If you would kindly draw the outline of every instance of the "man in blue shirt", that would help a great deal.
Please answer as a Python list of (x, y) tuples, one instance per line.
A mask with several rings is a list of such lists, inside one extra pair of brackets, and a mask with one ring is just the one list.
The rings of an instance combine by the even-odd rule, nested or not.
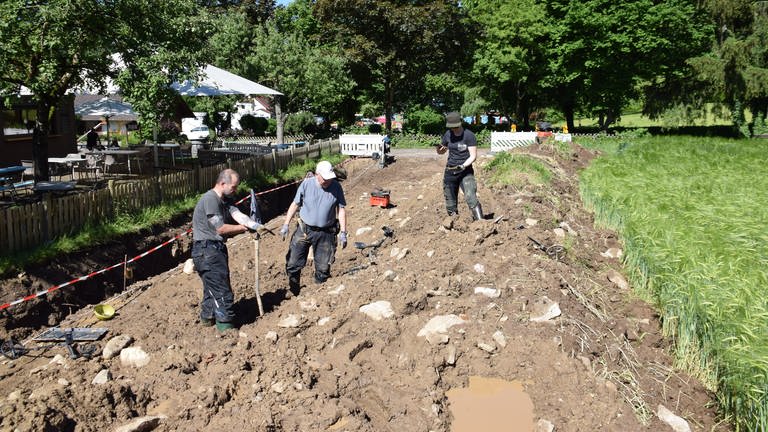
[(285, 220), (280, 231), (283, 241), (288, 236), (290, 220), (298, 210), (299, 216), (297, 227), (292, 236), (286, 259), (286, 270), (289, 281), (289, 291), (285, 293), (287, 298), (297, 295), (300, 289), (300, 278), (301, 272), (306, 263), (310, 247), (313, 249), (315, 270), (314, 279), (316, 283), (324, 283), (330, 276), (330, 267), (334, 260), (336, 249), (336, 233), (343, 249), (347, 244), (345, 199), (342, 187), (336, 179), (336, 175), (329, 161), (320, 161), (317, 166), (314, 175), (308, 177), (301, 183), (287, 212)]

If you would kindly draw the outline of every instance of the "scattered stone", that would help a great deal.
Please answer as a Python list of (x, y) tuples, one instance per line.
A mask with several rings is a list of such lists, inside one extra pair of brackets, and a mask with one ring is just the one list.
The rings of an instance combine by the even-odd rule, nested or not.
[(453, 216), (447, 216), (445, 217), (444, 217), (441, 223), (442, 227), (447, 230), (452, 230), (455, 219)]
[(12, 401), (17, 400), (21, 398), (21, 391), (22, 390), (18, 389), (8, 394), (7, 399), (8, 401)]
[(539, 419), (537, 423), (535, 428), (535, 432), (553, 432), (554, 430), (554, 424), (552, 423), (548, 420), (543, 419)]
[(240, 339), (241, 338), (248, 338), (248, 334), (243, 331), (239, 331), (238, 335)]
[(501, 291), (498, 289), (487, 287), (475, 287), (474, 289), (474, 293), (476, 294), (485, 296), (491, 298), (496, 298), (500, 297)]
[(388, 214), (389, 218), (391, 218), (395, 216), (399, 211), (397, 208), (393, 208), (392, 210), (391, 208)]
[(278, 327), (287, 328), (294, 328), (300, 326), (301, 321), (300, 317), (293, 314), (289, 314), (286, 318), (281, 319), (278, 323)]
[(629, 285), (625, 278), (617, 271), (611, 268), (607, 274), (607, 279), (621, 289), (625, 290), (629, 290)]
[(278, 381), (270, 386), (270, 388), (273, 392), (281, 394), (286, 390), (287, 385), (281, 381)]
[(566, 230), (571, 235), (576, 236), (579, 234), (574, 230), (573, 230), (567, 222), (562, 222), (558, 225), (562, 228)]
[(372, 227), (361, 227), (356, 230), (356, 236), (360, 236), (369, 232), (372, 231)]
[(560, 238), (564, 238), (565, 236), (565, 230), (564, 230), (561, 228), (556, 228), (552, 230), (556, 236), (556, 237)]
[(394, 316), (394, 312), (392, 309), (391, 303), (387, 301), (381, 300), (360, 307), (359, 311), (363, 313), (375, 321), (377, 321)]
[(429, 343), (434, 345), (448, 342), (449, 338), (447, 334), (449, 329), (454, 326), (466, 323), (466, 320), (454, 314), (442, 315), (433, 317), (417, 334), (417, 336), (426, 338)]
[(530, 226), (534, 226), (539, 222), (535, 219), (529, 218), (526, 218), (525, 221), (526, 225)]
[(105, 359), (109, 359), (114, 357), (118, 355), (121, 351), (123, 349), (130, 345), (133, 341), (132, 337), (128, 335), (118, 335), (109, 340), (105, 346), (102, 352), (102, 357)]
[(478, 273), (485, 273), (485, 267), (484, 265), (480, 263), (476, 263), (473, 267), (474, 271)]
[(457, 357), (457, 350), (455, 345), (452, 344), (448, 345), (445, 361), (447, 365), (451, 365), (451, 366), (455, 365)]
[(312, 299), (300, 301), (299, 304), (301, 310), (304, 311), (310, 311), (318, 309), (319, 307), (315, 299), (312, 298)]
[(663, 406), (664, 405), (659, 404), (657, 408), (657, 414), (658, 418), (668, 424), (675, 432), (690, 432), (691, 429), (687, 421), (671, 412), (670, 410)]
[(183, 272), (186, 274), (192, 274), (194, 271), (194, 263), (192, 258), (190, 258), (185, 261), (185, 263), (183, 267)]
[(389, 281), (393, 281), (397, 278), (397, 274), (392, 270), (386, 270), (383, 275), (385, 280)]
[(400, 249), (397, 247), (393, 247), (390, 252), (390, 257), (394, 257), (398, 255), (400, 253)]
[(428, 256), (430, 259), (433, 255), (434, 256), (435, 251), (433, 250), (431, 250), (426, 253), (427, 258)]
[(499, 347), (504, 348), (506, 347), (507, 343), (506, 337), (504, 336), (503, 332), (499, 331), (496, 331), (492, 336), (493, 339)]
[(577, 358), (584, 366), (588, 371), (591, 371), (592, 369), (591, 364), (591, 360), (588, 358), (584, 356), (577, 356)]
[(319, 326), (323, 326), (329, 322), (331, 318), (329, 317), (323, 317), (319, 319), (318, 318), (317, 325)]
[(561, 346), (562, 344), (562, 337), (558, 335), (559, 336), (554, 336), (552, 339), (553, 343), (557, 346)]
[(617, 248), (610, 248), (605, 251), (605, 252), (601, 253), (601, 256), (608, 258), (619, 258), (623, 255), (623, 251), (621, 249)]
[(268, 331), (265, 336), (265, 339), (273, 343), (276, 343), (278, 339), (278, 334), (274, 331)]
[(150, 361), (150, 356), (140, 347), (128, 347), (120, 351), (120, 358), (122, 366), (130, 367), (134, 367), (139, 368), (147, 365)]
[(409, 253), (409, 249), (407, 248), (402, 249), (395, 259), (400, 260), (401, 260)]
[(57, 381), (58, 384), (64, 387), (68, 386), (70, 385), (69, 381), (63, 378), (59, 378)]
[(336, 288), (327, 292), (331, 295), (339, 295), (345, 288), (344, 284), (341, 284)]
[(99, 371), (93, 379), (91, 383), (93, 385), (98, 385), (105, 384), (112, 379), (112, 377), (111, 372), (107, 369), (101, 369), (103, 370)]
[(137, 418), (126, 424), (118, 427), (114, 429), (114, 432), (147, 432), (157, 428), (161, 421), (162, 420), (168, 417), (164, 415), (158, 415), (156, 416), (146, 416)]
[(547, 321), (561, 315), (561, 311), (559, 307), (559, 304), (551, 300), (547, 296), (543, 296), (531, 303), (530, 310), (530, 321), (539, 322)]
[(478, 342), (477, 345), (478, 348), (489, 353), (493, 353), (494, 352), (496, 348), (494, 345), (481, 342)]
[(408, 216), (399, 223), (399, 227), (401, 227), (401, 228), (408, 224), (410, 222), (411, 218), (412, 217)]

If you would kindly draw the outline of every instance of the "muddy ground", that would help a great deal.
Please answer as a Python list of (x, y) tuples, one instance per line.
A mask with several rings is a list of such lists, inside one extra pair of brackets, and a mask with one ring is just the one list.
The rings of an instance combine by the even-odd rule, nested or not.
[[(556, 176), (552, 186), (489, 187), (483, 167), (491, 158), (484, 155), (476, 162), (479, 196), (488, 218), (474, 223), (464, 205), (450, 229), (445, 228), (441, 178), (445, 160), (429, 151), (395, 151), (395, 161), (383, 169), (368, 158), (346, 161), (347, 178), (343, 183), (348, 203), (350, 246), (338, 252), (330, 280), (315, 285), (307, 266), (300, 295), (286, 299), (285, 254), (288, 244), (270, 235), (259, 240), (258, 280), (266, 315), (259, 316), (256, 297), (255, 241), (246, 234), (229, 239), (230, 265), (241, 328), (224, 334), (197, 324), (202, 285), (197, 275), (182, 272), (190, 244), (186, 238), (137, 262), (123, 291), (123, 272), (119, 269), (8, 309), (2, 316), (2, 339), (13, 338), (30, 351), (16, 360), (0, 359), (0, 431), (114, 431), (143, 416), (145, 430), (170, 431), (233, 430), (274, 431), (451, 431), (454, 417), (446, 392), (467, 387), (470, 377), (488, 377), (517, 382), (533, 402), (529, 420), (545, 430), (549, 421), (556, 431), (656, 431), (673, 430), (655, 415), (660, 404), (686, 420), (694, 431), (731, 430), (717, 419), (713, 397), (697, 380), (672, 367), (670, 342), (662, 337), (656, 311), (633, 296), (622, 278), (621, 259), (613, 257), (622, 248), (615, 233), (593, 227), (593, 218), (580, 204), (576, 177), (595, 155), (577, 146), (562, 154), (545, 145), (523, 149), (548, 165)], [(146, 250), (190, 228), (188, 215), (169, 225), (24, 271), (0, 283), (3, 302), (70, 280)], [(47, 327), (59, 324), (63, 328), (106, 328), (108, 333), (95, 343), (76, 343), (79, 352), (95, 346), (94, 357), (69, 358), (67, 347), (30, 341)], [(278, 230), (293, 187), (262, 197), (271, 229)], [(91, 309), (105, 295), (118, 312), (111, 321), (97, 321)], [(418, 336), (433, 317), (448, 317), (458, 323), (444, 332)], [(101, 355), (107, 342), (117, 336), (130, 336), (133, 350)], [(360, 311), (361, 306), (382, 301), (390, 303), (391, 311), (378, 320)], [(391, 190), (389, 207), (370, 206), (369, 193), (376, 188)], [(353, 248), (354, 241), (370, 244), (384, 238), (382, 226), (394, 231), (373, 254)], [(126, 356), (139, 347), (149, 359), (131, 366)], [(564, 252), (546, 254), (530, 238), (545, 246), (562, 245)], [(523, 430), (509, 424), (501, 430)]]

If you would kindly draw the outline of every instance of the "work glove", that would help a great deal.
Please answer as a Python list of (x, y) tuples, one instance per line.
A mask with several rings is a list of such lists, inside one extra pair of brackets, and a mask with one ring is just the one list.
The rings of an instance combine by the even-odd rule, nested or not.
[(270, 233), (270, 231), (267, 227), (262, 224), (255, 222), (251, 222), (253, 223), (248, 224), (247, 228), (253, 233), (259, 236), (262, 235), (266, 235), (264, 234)]
[(438, 145), (436, 148), (437, 155), (438, 154), (444, 154), (448, 149), (446, 146), (442, 145)]
[(345, 231), (341, 231), (339, 235), (339, 241), (341, 245), (342, 249), (346, 248), (348, 240), (347, 237), (347, 232)]
[(283, 224), (279, 232), (283, 241), (287, 238), (289, 230), (289, 228), (288, 224)]

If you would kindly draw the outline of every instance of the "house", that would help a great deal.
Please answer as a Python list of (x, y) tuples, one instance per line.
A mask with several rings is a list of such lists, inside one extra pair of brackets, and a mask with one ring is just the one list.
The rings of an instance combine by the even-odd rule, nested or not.
[[(37, 118), (36, 108), (31, 96), (22, 95), (9, 106), (5, 105), (5, 101), (0, 98), (0, 166), (19, 165), (21, 160), (28, 160), (33, 159), (32, 143), (33, 137), (33, 125)], [(55, 109), (51, 121), (51, 130), (48, 136), (48, 157), (61, 157), (77, 151), (75, 142), (76, 138), (74, 104), (74, 95), (63, 98), (61, 104)]]
[(241, 130), (240, 118), (245, 115), (250, 115), (255, 117), (270, 118), (272, 117), (272, 106), (267, 97), (253, 97), (252, 99), (235, 103), (235, 109), (236, 111), (231, 114), (231, 129), (236, 130)]

